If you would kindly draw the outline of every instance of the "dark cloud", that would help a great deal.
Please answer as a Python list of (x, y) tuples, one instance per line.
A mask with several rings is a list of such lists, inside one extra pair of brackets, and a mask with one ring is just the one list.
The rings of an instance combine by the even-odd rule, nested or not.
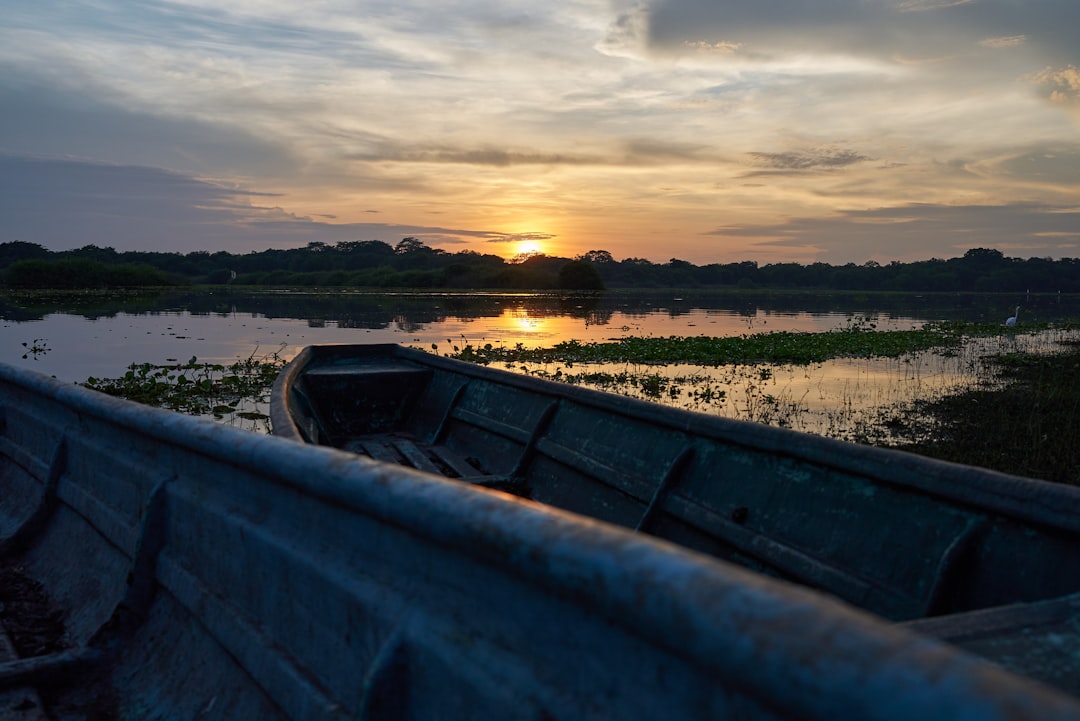
[(1027, 183), (1039, 183), (1059, 188), (1066, 193), (1076, 193), (1080, 188), (1080, 144), (1048, 143), (1039, 146), (1022, 149), (1005, 154), (1001, 161), (988, 161), (991, 171), (1011, 180), (1017, 180)]
[(522, 232), (524, 233), (502, 234), (489, 234), (485, 242), (492, 243), (498, 243), (502, 244), (526, 241), (541, 241), (553, 239), (558, 236), (553, 234), (540, 232)]
[(367, 149), (347, 155), (347, 159), (364, 162), (437, 163), (501, 167), (536, 165), (565, 166), (654, 166), (673, 162), (715, 162), (715, 155), (708, 146), (697, 143), (678, 142), (643, 137), (629, 139), (611, 145), (604, 153), (586, 154), (558, 153), (526, 148), (512, 149), (490, 146), (476, 148), (447, 146), (415, 146), (403, 144), (386, 138), (368, 138), (363, 141)]
[(643, 5), (635, 5), (634, 7), (619, 13), (609, 26), (606, 36), (600, 44), (600, 48), (609, 53), (618, 55), (625, 48), (635, 46), (642, 35), (648, 32), (648, 18)]
[[(240, 129), (189, 119), (180, 120), (123, 108), (119, 98), (93, 97), (91, 88), (84, 94), (23, 79), (16, 87), (5, 87), (0, 79), (0, 129), (1, 149), (8, 152), (107, 158), (116, 163), (147, 164), (210, 174), (223, 174), (241, 167), (246, 174), (286, 176), (295, 170), (296, 163), (283, 148)], [(0, 78), (9, 69), (0, 63)]]
[[(768, 169), (763, 174), (771, 174), (775, 172), (800, 172), (822, 170), (832, 170), (870, 160), (870, 157), (849, 149), (834, 150), (774, 152), (748, 152), (755, 165)], [(750, 177), (759, 174), (752, 172), (743, 176)]]
[(504, 167), (522, 165), (577, 165), (596, 164), (601, 160), (597, 157), (568, 155), (564, 154), (506, 150), (501, 148), (488, 147), (472, 149), (434, 148), (409, 150), (404, 149), (397, 153), (393, 159), (402, 162), (444, 163)]
[(944, 57), (974, 49), (981, 42), (991, 49), (1002, 46), (1003, 39), (1012, 39), (1014, 45), (1023, 35), (1025, 45), (1032, 46), (1048, 61), (1062, 63), (1078, 58), (1075, 28), (1080, 27), (1080, 5), (1072, 0), (1042, 0), (1034, 5), (1005, 0), (956, 1), (952, 0), (906, 0), (867, 2), (863, 0), (822, 0), (811, 3), (800, 0), (764, 0), (757, 2), (698, 0), (661, 0), (650, 7), (646, 24), (649, 43), (662, 48), (677, 48), (687, 43), (718, 45), (749, 57), (781, 57), (805, 52), (870, 55), (884, 58), (907, 57)]
[(1016, 203), (1000, 205), (968, 205), (956, 206), (921, 204), (848, 211), (821, 218), (793, 218), (771, 225), (722, 226), (706, 234), (712, 236), (760, 239), (758, 244), (764, 246), (783, 246), (803, 255), (815, 255), (820, 261), (840, 263), (856, 259), (921, 260), (933, 257), (951, 257), (976, 247), (994, 247), (1016, 257), (1080, 257), (1080, 208), (1036, 203)]
[(297, 246), (314, 240), (330, 243), (360, 239), (392, 240), (411, 234), (433, 244), (451, 244), (463, 237), (487, 238), (490, 231), (407, 225), (366, 223), (332, 224), (291, 214), (271, 204), (275, 195), (205, 181), (188, 175), (151, 167), (100, 163), (69, 158), (40, 157), (0, 154), (0, 242), (19, 240), (36, 243), (57, 251), (91, 244), (125, 250), (190, 252), (196, 250), (244, 252), (278, 246)]
[(630, 164), (638, 164), (647, 165), (660, 163), (710, 160), (707, 146), (695, 143), (666, 141), (653, 138), (639, 138), (630, 140), (625, 143), (626, 160)]

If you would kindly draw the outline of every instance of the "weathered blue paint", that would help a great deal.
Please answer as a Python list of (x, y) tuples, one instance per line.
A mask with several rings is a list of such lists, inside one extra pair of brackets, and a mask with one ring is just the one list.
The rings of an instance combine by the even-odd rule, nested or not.
[[(41, 582), (66, 615), (67, 633), (76, 650), (59, 658), (44, 699), (72, 716), (107, 688), (118, 717), (138, 719), (444, 719), (511, 718), (1080, 719), (1077, 700), (811, 591), (761, 576), (659, 540), (514, 497), (334, 450), (267, 437), (121, 401), (18, 369), (0, 366), (0, 539), (11, 539), (1, 559)], [(18, 685), (45, 672), (46, 658), (27, 676), (27, 661), (0, 661), (0, 676)]]

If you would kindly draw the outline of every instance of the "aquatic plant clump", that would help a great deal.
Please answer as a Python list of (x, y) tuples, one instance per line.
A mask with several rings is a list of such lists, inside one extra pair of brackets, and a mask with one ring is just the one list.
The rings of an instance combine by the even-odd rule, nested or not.
[(185, 363), (162, 364), (132, 363), (124, 375), (118, 378), (89, 378), (81, 385), (106, 394), (191, 415), (211, 417), (217, 420), (241, 425), (245, 422), (266, 425), (270, 419), (264, 409), (268, 407), (270, 387), (286, 362), (275, 352), (259, 357), (253, 355), (228, 365), (216, 363), (200, 362), (194, 356)]
[(692, 336), (646, 337), (626, 337), (603, 343), (583, 343), (573, 340), (559, 343), (549, 348), (528, 348), (520, 344), (511, 347), (468, 344), (454, 347), (447, 356), (480, 364), (505, 363), (599, 363), (686, 364), (715, 367), (725, 365), (766, 363), (804, 365), (844, 357), (894, 357), (925, 350), (958, 347), (966, 336), (1000, 334), (1000, 328), (983, 324), (934, 323), (912, 330), (878, 331), (870, 324), (856, 322), (843, 329), (821, 333), (785, 331), (729, 337)]
[[(1080, 483), (1077, 438), (1080, 428), (1078, 337), (1076, 324), (1031, 324), (1019, 330), (994, 324), (940, 323), (909, 331), (874, 332), (871, 325), (857, 322), (842, 330), (823, 333), (781, 332), (734, 338), (633, 337), (607, 343), (561, 343), (550, 348), (451, 345), (450, 357), (481, 363), (504, 362), (510, 370), (684, 408), (805, 431), (854, 442), (897, 448), (952, 461), (1065, 483)], [(869, 396), (859, 385), (857, 371), (881, 370), (883, 363), (895, 368), (889, 394), (876, 390)], [(825, 362), (841, 363), (853, 377), (838, 388), (814, 380)], [(949, 366), (940, 372), (932, 357)]]

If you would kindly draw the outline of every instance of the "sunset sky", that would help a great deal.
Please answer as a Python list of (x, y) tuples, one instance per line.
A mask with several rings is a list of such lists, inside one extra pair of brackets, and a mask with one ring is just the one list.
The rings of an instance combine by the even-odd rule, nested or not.
[(562, 0), (557, 3), (482, 0), (430, 2), (407, 0), (190, 0), (90, 1), (6, 0), (0, 31), (0, 242), (23, 240), (58, 250), (92, 244), (124, 250), (258, 250), (373, 238), (393, 244), (410, 234), (449, 252), (467, 249), (507, 256), (529, 249), (569, 257), (594, 249), (653, 260), (863, 263), (956, 257), (971, 247), (992, 247), (1014, 257), (1080, 257), (1080, 3), (1075, 0)]

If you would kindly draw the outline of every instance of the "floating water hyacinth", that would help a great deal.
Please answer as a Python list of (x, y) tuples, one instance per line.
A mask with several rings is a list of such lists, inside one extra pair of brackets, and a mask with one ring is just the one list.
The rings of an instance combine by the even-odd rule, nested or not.
[(165, 364), (133, 363), (122, 377), (110, 379), (90, 377), (83, 385), (103, 393), (196, 416), (206, 416), (236, 425), (250, 424), (253, 430), (268, 430), (268, 415), (264, 410), (268, 403), (269, 390), (285, 362), (277, 351), (261, 356), (252, 355), (229, 365), (217, 363), (200, 362), (194, 356), (184, 363)]

